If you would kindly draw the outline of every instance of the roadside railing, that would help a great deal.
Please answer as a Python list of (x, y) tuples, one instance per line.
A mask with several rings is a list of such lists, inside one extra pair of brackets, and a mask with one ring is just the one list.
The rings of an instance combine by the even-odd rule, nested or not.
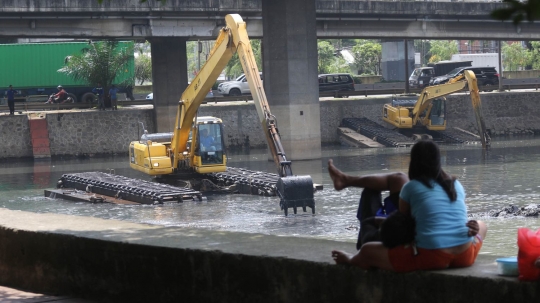
[[(322, 92), (318, 93), (320, 97), (334, 97), (339, 98), (353, 96), (360, 96), (394, 94), (400, 94), (405, 92), (405, 82), (395, 82), (393, 83), (355, 84), (355, 91)], [(16, 98), (15, 107), (15, 111), (19, 112), (24, 111), (49, 110), (76, 109), (85, 109), (97, 107), (97, 103), (85, 103), (81, 102), (57, 104), (44, 104), (48, 97), (44, 95), (40, 96), (31, 96), (23, 98)], [(540, 78), (527, 78), (525, 79), (503, 79), (502, 86), (504, 90), (527, 89), (533, 89), (537, 90), (540, 86)], [(207, 98), (204, 100), (204, 104), (227, 102), (236, 102), (240, 101), (245, 102), (252, 101), (252, 95), (243, 95), (241, 96), (223, 96)], [(118, 100), (118, 106), (147, 105), (153, 105), (153, 100), (142, 99), (138, 100)], [(6, 98), (0, 99), (0, 111), (7, 111), (8, 109)], [(498, 90), (498, 86), (484, 86), (479, 87), (480, 91), (491, 90)], [(422, 89), (410, 89), (410, 93), (419, 93)]]
[[(49, 110), (78, 109), (87, 109), (97, 107), (97, 103), (86, 103), (82, 102), (70, 103), (61, 103), (45, 104), (44, 101), (35, 102), (27, 101), (26, 102), (21, 100), (23, 102), (16, 100), (15, 105), (15, 112), (26, 111)], [(118, 101), (118, 106), (144, 105), (152, 105), (154, 101), (150, 100), (143, 99), (141, 100), (136, 100)], [(5, 110), (7, 111), (8, 109), (7, 103), (3, 102), (0, 106), (0, 111)]]

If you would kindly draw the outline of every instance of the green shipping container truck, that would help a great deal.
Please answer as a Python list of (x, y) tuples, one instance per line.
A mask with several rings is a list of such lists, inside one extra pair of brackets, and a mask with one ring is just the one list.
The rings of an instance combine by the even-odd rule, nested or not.
[[(2, 72), (0, 74), (0, 87), (7, 88), (10, 84), (21, 94), (17, 97), (24, 97), (34, 95), (49, 95), (57, 92), (57, 86), (61, 84), (74, 100), (86, 102), (94, 98), (90, 94), (93, 88), (91, 84), (75, 80), (63, 73), (57, 71), (64, 66), (65, 58), (71, 55), (80, 54), (82, 49), (89, 46), (87, 42), (63, 42), (61, 43), (35, 43), (13, 44), (0, 44), (0, 58)], [(127, 80), (133, 80), (134, 76), (134, 57), (128, 65), (127, 68), (118, 75), (114, 82), (115, 84), (119, 84)], [(131, 97), (131, 87), (125, 87), (119, 86), (119, 93), (125, 93)], [(119, 42), (120, 47), (133, 44), (133, 42)]]

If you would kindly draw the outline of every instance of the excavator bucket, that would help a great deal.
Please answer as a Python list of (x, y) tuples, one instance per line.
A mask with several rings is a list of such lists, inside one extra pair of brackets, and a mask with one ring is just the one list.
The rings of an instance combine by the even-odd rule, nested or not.
[(297, 208), (302, 207), (303, 211), (306, 212), (306, 207), (311, 207), (313, 215), (315, 213), (314, 190), (313, 182), (310, 176), (288, 176), (279, 178), (277, 184), (277, 192), (280, 198), (280, 205), (286, 217), (288, 214), (288, 209), (293, 208), (295, 215), (297, 212)]

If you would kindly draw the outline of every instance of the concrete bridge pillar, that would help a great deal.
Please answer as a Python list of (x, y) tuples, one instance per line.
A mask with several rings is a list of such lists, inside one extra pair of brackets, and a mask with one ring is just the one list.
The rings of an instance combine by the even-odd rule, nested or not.
[(178, 103), (184, 90), (185, 90), (188, 84), (187, 71), (186, 42), (188, 38), (181, 38), (177, 37), (171, 38), (154, 38), (150, 39), (151, 45), (153, 94), (155, 120), (155, 128), (156, 132), (172, 132), (175, 121)]
[(272, 113), (277, 117), (279, 130), (285, 152), (289, 160), (317, 159), (321, 157), (321, 141), (319, 95), (317, 78), (318, 72), (316, 17), (315, 0), (262, 0), (263, 24), (263, 61), (264, 85)]

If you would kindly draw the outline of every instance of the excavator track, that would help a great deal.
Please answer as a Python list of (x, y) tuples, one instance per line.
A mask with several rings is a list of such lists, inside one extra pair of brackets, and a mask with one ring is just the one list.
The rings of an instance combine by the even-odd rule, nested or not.
[(85, 173), (64, 174), (58, 182), (57, 187), (62, 188), (71, 188), (97, 194), (103, 195), (144, 204), (160, 204), (166, 202), (183, 202), (184, 199), (193, 199), (202, 200), (202, 193), (188, 188), (183, 188), (155, 182), (151, 182), (135, 179), (133, 179), (118, 175), (99, 172), (83, 172)]
[[(388, 147), (410, 146), (414, 144), (414, 139), (402, 134), (395, 130), (388, 129), (367, 118), (344, 118), (342, 121), (342, 125), (354, 130), (367, 137), (372, 138), (376, 141)], [(480, 137), (476, 135), (452, 128), (449, 128), (443, 131), (428, 131), (429, 135), (438, 140), (445, 143), (456, 144), (466, 144), (480, 142)]]
[(214, 173), (208, 174), (207, 178), (217, 185), (227, 187), (234, 186), (234, 191), (243, 194), (247, 194), (267, 196), (277, 196), (277, 189), (276, 185), (280, 177), (278, 174), (269, 173), (258, 171), (254, 171), (241, 168), (228, 167), (225, 172)]
[(388, 147), (412, 146), (415, 142), (410, 138), (394, 130), (388, 129), (371, 120), (367, 118), (363, 117), (364, 118), (344, 118), (342, 121), (342, 125), (349, 128), (354, 130), (361, 134), (378, 142)]
[(454, 129), (449, 128), (443, 131), (440, 131), (434, 132), (439, 135), (441, 139), (443, 139), (445, 143), (454, 143), (463, 144), (476, 143), (481, 141), (480, 137), (476, 135), (471, 134), (455, 129)]

